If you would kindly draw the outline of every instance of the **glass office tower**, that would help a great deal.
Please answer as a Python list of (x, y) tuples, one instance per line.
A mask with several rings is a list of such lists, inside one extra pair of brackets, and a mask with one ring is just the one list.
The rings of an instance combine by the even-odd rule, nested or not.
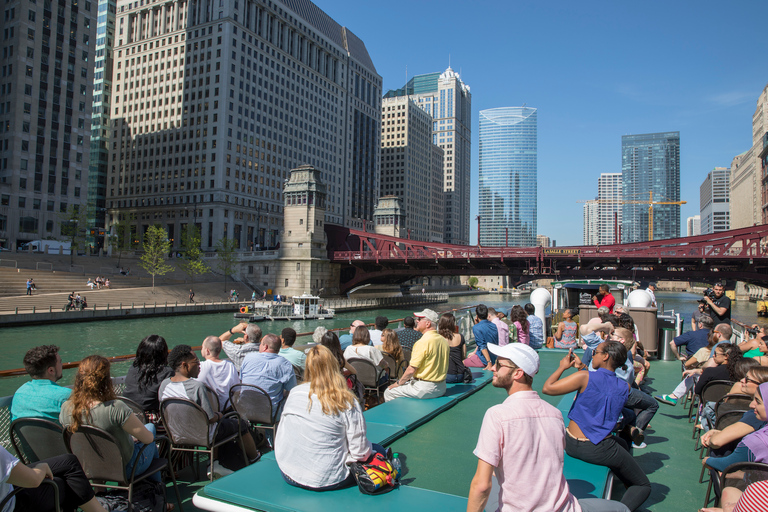
[[(680, 136), (679, 131), (622, 136), (622, 194), (624, 203), (622, 214), (622, 243), (649, 241), (649, 203), (652, 195), (653, 202), (673, 202), (680, 201)], [(680, 205), (656, 204), (653, 208), (653, 240), (680, 237)]]
[(505, 107), (480, 111), (479, 156), (479, 212), (480, 218), (479, 237), (481, 246), (535, 246), (537, 227), (537, 109), (526, 107)]

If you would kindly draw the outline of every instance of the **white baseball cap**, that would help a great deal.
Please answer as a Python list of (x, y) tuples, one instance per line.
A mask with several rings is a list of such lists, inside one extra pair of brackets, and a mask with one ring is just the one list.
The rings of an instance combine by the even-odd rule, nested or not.
[(536, 351), (526, 344), (520, 343), (512, 343), (502, 346), (488, 343), (487, 347), (490, 352), (497, 356), (511, 360), (516, 366), (524, 371), (528, 376), (532, 377), (538, 372), (540, 364), (539, 357)]
[(437, 326), (438, 321), (439, 317), (438, 313), (433, 310), (429, 309), (424, 309), (423, 311), (414, 313), (414, 316), (418, 318), (425, 318), (430, 321), (433, 325)]

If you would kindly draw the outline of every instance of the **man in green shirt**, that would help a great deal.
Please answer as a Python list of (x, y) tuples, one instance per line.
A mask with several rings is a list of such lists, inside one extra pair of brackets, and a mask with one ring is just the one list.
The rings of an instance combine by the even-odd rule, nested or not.
[(31, 348), (25, 355), (23, 360), (25, 368), (32, 380), (22, 385), (14, 395), (11, 407), (11, 417), (12, 421), (22, 417), (30, 417), (43, 418), (58, 423), (62, 404), (70, 397), (71, 390), (55, 383), (63, 377), (62, 360), (58, 352), (59, 348), (53, 344)]

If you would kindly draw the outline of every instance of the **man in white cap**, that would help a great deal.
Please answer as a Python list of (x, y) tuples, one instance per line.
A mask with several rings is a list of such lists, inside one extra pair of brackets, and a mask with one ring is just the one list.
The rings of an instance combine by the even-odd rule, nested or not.
[(448, 341), (436, 331), (439, 317), (437, 313), (429, 308), (414, 314), (417, 320), (416, 330), (422, 333), (422, 337), (414, 344), (409, 365), (402, 377), (385, 391), (384, 398), (386, 402), (401, 397), (409, 397), (421, 399), (435, 398), (444, 395), (446, 390), (446, 378), (450, 351)]
[(492, 491), (494, 470), (499, 488), (497, 503), (492, 503), (488, 510), (512, 510), (525, 511), (544, 510), (556, 512), (620, 512), (629, 510), (622, 503), (605, 500), (578, 500), (571, 494), (563, 472), (565, 429), (561, 412), (540, 398), (532, 388), (533, 376), (539, 371), (539, 357), (535, 350), (521, 343), (502, 346), (488, 344), (489, 351), (497, 357), (493, 370), (493, 386), (506, 389), (508, 396), (503, 403), (492, 407), (485, 414), (474, 454), (478, 457), (478, 466), (470, 488), (467, 511), (484, 511)]

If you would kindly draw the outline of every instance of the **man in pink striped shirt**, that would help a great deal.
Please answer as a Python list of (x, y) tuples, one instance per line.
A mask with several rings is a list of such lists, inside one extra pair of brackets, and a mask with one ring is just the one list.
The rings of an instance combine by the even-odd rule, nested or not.
[(506, 323), (501, 320), (499, 311), (498, 314), (494, 308), (488, 307), (488, 319), (497, 327), (498, 333), (498, 345), (503, 346), (509, 343), (509, 327)]

